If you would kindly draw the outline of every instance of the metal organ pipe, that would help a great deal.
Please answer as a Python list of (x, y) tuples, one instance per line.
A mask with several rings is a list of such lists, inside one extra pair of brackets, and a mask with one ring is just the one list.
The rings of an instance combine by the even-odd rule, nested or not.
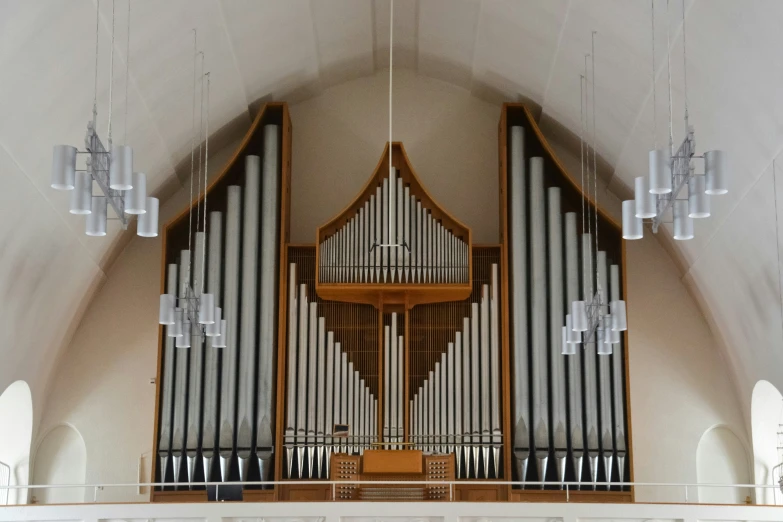
[[(600, 439), (606, 477), (606, 481), (611, 481), (613, 453), (614, 451), (612, 437), (612, 423), (611, 366), (610, 357), (612, 353), (611, 339), (604, 338), (601, 349), (597, 350), (599, 370), (600, 418)], [(596, 261), (598, 277), (598, 283), (602, 298), (602, 313), (608, 313), (609, 292), (606, 251), (598, 251)]]
[[(571, 453), (577, 482), (581, 481), (584, 445), (583, 438), (582, 380), (582, 350), (579, 342), (571, 342), (573, 351), (568, 360), (569, 424), (571, 436)], [(568, 304), (579, 299), (579, 268), (580, 264), (578, 250), (576, 213), (566, 213), (565, 243), (566, 253), (566, 297)], [(571, 341), (575, 341), (582, 334), (571, 332)]]
[[(201, 446), (202, 410), (202, 385), (204, 348), (203, 344), (204, 338), (198, 324), (192, 325), (189, 371), (186, 452), (188, 482), (193, 482), (198, 451)], [(195, 249), (193, 263), (194, 270), (193, 275), (193, 292), (195, 297), (200, 297), (204, 288), (205, 270), (204, 266), (206, 243), (206, 235), (204, 231), (195, 233)]]
[(289, 263), (288, 301), (288, 359), (287, 366), (288, 370), (286, 383), (287, 387), (287, 395), (286, 402), (288, 406), (286, 412), (286, 425), (284, 434), (285, 440), (287, 477), (292, 477), (293, 458), (296, 430), (296, 380), (297, 370), (296, 366), (297, 356), (298, 316), (298, 309), (296, 273), (296, 263)]
[[(170, 330), (174, 329), (176, 325), (166, 325), (167, 334), (164, 338), (164, 373), (162, 385), (162, 396), (160, 426), (158, 434), (158, 452), (161, 464), (159, 481), (165, 481), (171, 453), (172, 434), (173, 386), (175, 352), (174, 345), (175, 338), (168, 334)], [(168, 264), (166, 292), (171, 295), (178, 295), (178, 277), (177, 264)], [(179, 468), (174, 468), (176, 474)]]
[(548, 418), (549, 412), (547, 378), (547, 322), (546, 318), (547, 302), (546, 255), (545, 232), (545, 200), (543, 182), (543, 158), (535, 157), (530, 160), (531, 176), (531, 249), (532, 310), (533, 388), (534, 395), (532, 418), (534, 423), (533, 428), (539, 480), (545, 480), (549, 451), (549, 431)]
[[(624, 384), (624, 344), (621, 339), (613, 348), (612, 363), (613, 382), (614, 426), (614, 437), (617, 462), (618, 478), (620, 482), (624, 482), (625, 458), (626, 454), (625, 433), (625, 423)], [(613, 264), (610, 268), (610, 293), (612, 302), (622, 300), (619, 266)]]
[[(185, 447), (186, 425), (186, 406), (188, 360), (189, 352), (179, 349), (176, 354), (174, 386), (174, 409), (172, 435), (172, 450), (175, 482), (178, 482), (181, 475), (182, 453)], [(179, 272), (179, 296), (183, 305), (183, 309), (187, 309), (188, 301), (184, 299), (189, 296), (191, 263), (191, 250), (181, 250)], [(183, 323), (183, 329), (185, 328), (187, 323)]]
[(514, 436), (513, 448), (517, 475), (517, 480), (525, 482), (530, 452), (530, 423), (529, 400), (530, 396), (528, 359), (529, 355), (527, 317), (527, 274), (526, 203), (527, 197), (524, 152), (524, 129), (520, 126), (512, 126), (511, 131), (510, 147), (511, 251), (512, 305), (511, 323), (513, 334), (513, 351), (512, 384), (514, 388), (513, 414)]
[(564, 316), (563, 293), (563, 233), (560, 189), (552, 186), (548, 191), (548, 222), (549, 292), (550, 352), (552, 403), (552, 424), (553, 448), (556, 460), (558, 481), (564, 482), (566, 469), (565, 462), (567, 455), (566, 400), (564, 363), (561, 352), (563, 320)]
[[(599, 446), (597, 402), (596, 367), (596, 352), (597, 330), (594, 338), (584, 344), (584, 379), (585, 409), (584, 422), (587, 439), (586, 440), (589, 470), (592, 482), (597, 482)], [(594, 278), (596, 274), (592, 248), (592, 234), (582, 234), (583, 279), (583, 300), (590, 301), (594, 293)]]
[(245, 159), (245, 177), (242, 233), (241, 304), (239, 350), (239, 383), (236, 437), (237, 452), (240, 480), (246, 480), (249, 461), (252, 450), (254, 385), (255, 379), (256, 314), (257, 291), (259, 206), (260, 178), (260, 156), (248, 155)]
[(239, 258), (240, 234), (241, 187), (232, 185), (227, 188), (227, 205), (224, 284), (224, 298), (223, 315), (226, 321), (226, 346), (223, 350), (220, 402), (219, 451), (221, 478), (224, 481), (228, 480), (230, 473), (230, 464), (234, 449), (234, 427), (236, 412), (236, 372), (237, 366), (239, 303), (239, 278), (240, 262)]
[(268, 480), (274, 443), (273, 426), (275, 417), (274, 408), (274, 368), (277, 332), (276, 324), (276, 306), (278, 266), (278, 255), (279, 205), (278, 201), (279, 187), (279, 159), (278, 155), (279, 127), (275, 125), (265, 125), (264, 130), (264, 149), (262, 179), (261, 254), (261, 290), (259, 310), (258, 389), (256, 416), (256, 440), (255, 449), (259, 467), (261, 480)]

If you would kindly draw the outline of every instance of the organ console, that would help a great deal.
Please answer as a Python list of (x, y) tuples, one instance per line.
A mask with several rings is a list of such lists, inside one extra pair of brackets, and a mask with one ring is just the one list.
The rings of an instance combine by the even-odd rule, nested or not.
[[(356, 500), (474, 500), (565, 500), (562, 483), (569, 483), (570, 500), (629, 501), (633, 493), (628, 488), (596, 486), (590, 483), (631, 478), (626, 365), (627, 333), (611, 332), (611, 344), (568, 346), (566, 304), (602, 290), (610, 301), (622, 300), (624, 253), (617, 223), (599, 210), (601, 233), (598, 244), (581, 222), (582, 192), (549, 147), (525, 106), (504, 104), (499, 127), (500, 244), (473, 245), (470, 230), (435, 201), (422, 184), (400, 142), (387, 144), (365, 186), (339, 214), (319, 228), (312, 246), (289, 243), (291, 127), (286, 104), (270, 103), (262, 109), (233, 158), (209, 189), (209, 227), (190, 236), (184, 213), (164, 227), (162, 293), (211, 292), (226, 324), (226, 332), (192, 329), (189, 349), (161, 327), (154, 479), (162, 483), (193, 483), (188, 487), (160, 486), (151, 494), (154, 501), (204, 499), (203, 481), (278, 481), (274, 486), (244, 486), (244, 500)], [(382, 482), (457, 480), (457, 486), (388, 484)]]

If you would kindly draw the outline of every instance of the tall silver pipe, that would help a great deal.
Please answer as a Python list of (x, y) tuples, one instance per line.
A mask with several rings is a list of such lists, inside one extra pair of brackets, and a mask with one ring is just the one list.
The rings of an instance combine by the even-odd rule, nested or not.
[(547, 359), (548, 350), (547, 333), (547, 279), (546, 275), (547, 261), (545, 230), (546, 226), (544, 184), (543, 180), (544, 170), (544, 162), (542, 157), (535, 157), (530, 159), (531, 177), (530, 188), (531, 222), (532, 325), (533, 371), (532, 379), (533, 385), (533, 404), (534, 436), (539, 480), (545, 480), (549, 451), (549, 417)]
[[(192, 324), (191, 343), (189, 362), (188, 405), (187, 423), (186, 454), (188, 482), (193, 482), (198, 452), (201, 447), (202, 409), (204, 338), (202, 331), (198, 324)], [(193, 292), (195, 297), (200, 297), (204, 288), (205, 272), (204, 259), (205, 261), (206, 237), (205, 231), (195, 233), (194, 243), (195, 247), (193, 263)]]
[[(397, 425), (399, 404), (398, 381), (398, 371), (399, 373), (397, 350), (398, 346), (397, 339), (397, 314), (392, 312), (391, 317), (390, 344), (390, 372), (389, 377), (391, 390), (389, 399), (390, 409), (390, 430), (390, 441), (396, 442), (397, 434)], [(393, 256), (396, 260), (396, 252), (393, 252)], [(398, 446), (392, 446), (395, 450)], [(397, 273), (395, 268), (393, 273)]]
[[(574, 352), (568, 359), (569, 407), (569, 422), (571, 437), (571, 449), (574, 469), (577, 483), (581, 480), (584, 444), (583, 439), (582, 383), (582, 351), (578, 343)], [(577, 217), (575, 212), (566, 213), (565, 227), (566, 269), (566, 299), (569, 304), (579, 299), (579, 270), (580, 264), (578, 251), (577, 228)]]
[[(395, 192), (396, 202), (396, 234), (392, 236), (396, 244), (399, 245), (403, 242), (402, 231), (404, 224), (404, 204), (403, 200), (404, 194), (403, 183), (401, 177), (397, 177), (396, 181), (397, 185), (397, 188)], [(394, 249), (396, 253), (396, 272), (398, 282), (402, 282), (403, 262), (403, 248), (399, 246)]]
[(239, 354), (239, 386), (237, 416), (237, 454), (239, 462), (240, 480), (246, 480), (249, 460), (253, 444), (253, 410), (255, 375), (256, 317), (258, 258), (260, 170), (261, 161), (259, 156), (249, 155), (245, 157), (245, 175), (242, 235), (242, 273)]
[(529, 355), (527, 313), (527, 273), (526, 204), (527, 196), (524, 151), (524, 128), (520, 126), (511, 126), (510, 157), (511, 243), (512, 310), (511, 320), (513, 335), (513, 351), (512, 384), (514, 388), (513, 414), (514, 432), (514, 442), (513, 447), (518, 481), (525, 481), (531, 445), (530, 440), (530, 421), (529, 402), (530, 396), (528, 359)]
[(360, 382), (360, 378), (358, 370), (354, 369), (352, 375), (353, 403), (351, 427), (352, 425), (352, 433), (354, 437), (354, 451), (358, 453), (360, 452), (361, 445), (360, 430), (360, 421), (359, 412), (361, 397)]
[(398, 442), (403, 442), (404, 438), (404, 424), (403, 420), (404, 416), (404, 403), (403, 380), (404, 364), (403, 360), (404, 346), (404, 337), (399, 335), (397, 354), (398, 361), (397, 365), (398, 369), (397, 379), (398, 383), (398, 402), (397, 427), (398, 425), (397, 438)]
[[(202, 456), (205, 480), (210, 480), (215, 447), (215, 436), (218, 423), (217, 415), (218, 393), (218, 350), (213, 347), (213, 337), (207, 337), (204, 362), (204, 401), (202, 443)], [(221, 293), (222, 247), (223, 232), (222, 227), (222, 212), (210, 212), (210, 218), (208, 244), (207, 292), (213, 294), (216, 307), (222, 307)]]
[(309, 326), (310, 322), (309, 305), (307, 298), (307, 284), (301, 284), (299, 288), (298, 313), (299, 322), (298, 335), (298, 361), (297, 384), (296, 417), (295, 431), (297, 436), (298, 477), (303, 478), (304, 469), (307, 422), (307, 375), (308, 368)]
[(333, 414), (336, 401), (334, 400), (335, 394), (335, 388), (334, 383), (336, 368), (334, 363), (335, 353), (334, 333), (330, 330), (327, 335), (327, 350), (325, 374), (326, 374), (325, 399), (325, 433), (327, 436), (325, 440), (326, 454), (326, 478), (330, 478), (330, 462), (333, 440), (331, 436), (333, 432), (334, 419)]
[[(341, 344), (335, 341), (334, 354), (334, 402), (333, 424), (343, 424), (342, 419), (342, 411), (344, 399), (342, 384), (343, 379), (342, 372), (342, 355)], [(335, 439), (334, 440), (336, 447), (340, 447), (343, 438)]]
[(492, 264), (491, 269), (490, 304), (490, 328), (491, 370), (491, 412), (492, 450), (494, 467), (496, 479), (501, 477), (500, 454), (502, 444), (502, 435), (500, 415), (500, 385), (501, 381), (499, 363), (500, 348), (499, 327), (499, 295), (498, 264)]
[(260, 328), (259, 334), (257, 379), (258, 385), (256, 416), (256, 449), (261, 479), (268, 481), (274, 442), (273, 436), (275, 413), (274, 381), (275, 371), (275, 342), (277, 337), (276, 304), (278, 272), (279, 210), (278, 196), (279, 192), (279, 148), (278, 143), (279, 129), (278, 125), (264, 125), (264, 151), (262, 176), (261, 241), (261, 288), (258, 323)]
[(403, 236), (403, 241), (406, 246), (403, 250), (404, 276), (404, 280), (406, 283), (410, 281), (411, 266), (411, 257), (410, 252), (412, 225), (411, 203), (410, 186), (406, 186), (404, 189), (404, 213)]
[[(618, 478), (620, 482), (624, 482), (624, 465), (627, 450), (625, 440), (625, 419), (624, 388), (624, 344), (621, 333), (621, 342), (613, 346), (612, 362), (613, 384), (614, 423), (614, 438), (617, 456), (617, 462)], [(620, 270), (618, 265), (613, 264), (610, 268), (610, 292), (611, 300), (616, 301), (623, 299), (620, 284)]]
[(463, 376), (462, 384), (463, 386), (462, 403), (463, 407), (462, 444), (462, 452), (465, 464), (465, 478), (470, 477), (471, 464), (469, 443), (472, 440), (470, 436), (472, 421), (472, 415), (478, 415), (477, 411), (472, 409), (473, 403), (472, 398), (473, 396), (471, 364), (471, 349), (470, 342), (471, 338), (470, 323), (470, 319), (464, 316), (462, 334), (463, 348), (462, 352), (463, 356), (463, 364), (462, 368)]
[(481, 361), (480, 367), (481, 375), (481, 421), (483, 469), (484, 477), (489, 477), (491, 420), (491, 396), (490, 373), (490, 335), (489, 331), (490, 319), (489, 289), (488, 285), (482, 285), (482, 293), (480, 307), (480, 339)]
[[(591, 482), (597, 482), (599, 448), (597, 406), (596, 371), (596, 332), (590, 342), (585, 342), (584, 351), (585, 380), (584, 384), (585, 402), (585, 424), (587, 437), (586, 442), (588, 453)], [(583, 277), (583, 299), (589, 302), (595, 294), (595, 280), (596, 270), (594, 254), (592, 248), (592, 234), (582, 234)]]
[(453, 433), (456, 435), (454, 440), (456, 449), (455, 454), (456, 478), (461, 478), (462, 462), (462, 444), (463, 440), (462, 436), (463, 428), (463, 377), (462, 379), (463, 366), (462, 333), (458, 330), (455, 334), (454, 351), (454, 425)]
[(454, 379), (455, 365), (455, 357), (454, 342), (449, 342), (447, 346), (446, 379), (447, 401), (446, 407), (447, 421), (447, 432), (448, 437), (447, 441), (449, 453), (453, 453), (455, 440), (454, 436), (455, 432), (455, 396), (457, 392), (456, 384)]
[(296, 403), (297, 381), (297, 370), (296, 366), (297, 356), (298, 322), (298, 311), (296, 271), (296, 264), (291, 262), (289, 266), (288, 327), (288, 359), (286, 413), (285, 440), (287, 477), (292, 478), (293, 455), (296, 431)]
[[(605, 471), (607, 481), (611, 481), (613, 453), (612, 430), (613, 432), (611, 408), (612, 403), (611, 388), (611, 363), (609, 355), (603, 355), (607, 351), (603, 349), (598, 357), (598, 362), (600, 373), (599, 387), (600, 409), (600, 431), (601, 445)], [(609, 308), (608, 303), (609, 295), (607, 257), (605, 251), (598, 251), (596, 256), (597, 276), (598, 289), (601, 295), (601, 302), (605, 303), (601, 308), (601, 314), (609, 314)], [(611, 344), (607, 344), (605, 338), (604, 347), (610, 348), (609, 354), (611, 354)]]
[[(186, 409), (187, 379), (189, 351), (178, 349), (176, 355), (173, 426), (172, 433), (172, 452), (174, 464), (174, 478), (177, 483), (181, 475), (182, 453), (185, 447), (186, 427)], [(187, 310), (189, 302), (184, 298), (189, 296), (191, 280), (191, 250), (182, 250), (180, 255), (179, 278), (179, 295), (183, 310)]]
[(441, 452), (444, 453), (448, 452), (448, 435), (447, 402), (448, 389), (447, 387), (448, 379), (447, 375), (448, 371), (447, 354), (442, 351), (441, 356), (440, 394), (439, 411), (441, 442)]
[(315, 400), (315, 404), (310, 408), (315, 410), (316, 420), (316, 456), (315, 477), (321, 477), (321, 465), (324, 457), (325, 411), (325, 399), (326, 387), (325, 383), (326, 373), (326, 340), (325, 317), (318, 317), (317, 358), (316, 374), (314, 378), (310, 379), (309, 386), (317, 390)]
[(427, 439), (429, 451), (435, 451), (435, 445), (437, 441), (435, 436), (436, 432), (436, 425), (435, 406), (436, 402), (435, 393), (436, 389), (435, 384), (435, 373), (432, 369), (429, 373), (429, 377), (428, 381), (429, 389), (425, 393), (427, 396), (427, 416), (428, 432), (430, 435)]
[(354, 387), (354, 365), (352, 361), (348, 361), (348, 369), (346, 377), (346, 384), (348, 392), (347, 421), (346, 421), (349, 425), (349, 435), (346, 440), (347, 447), (347, 451), (349, 454), (353, 454), (355, 441), (356, 427), (354, 424), (355, 398)]
[(226, 347), (222, 350), (223, 356), (221, 375), (219, 445), (221, 480), (225, 481), (229, 479), (231, 458), (234, 450), (234, 428), (236, 417), (236, 379), (238, 354), (239, 286), (240, 216), (242, 205), (241, 200), (242, 192), (240, 187), (232, 185), (227, 188), (226, 234), (224, 282), (224, 298), (223, 315), (226, 321)]
[[(382, 184), (382, 211), (381, 215), (382, 219), (382, 228), (381, 232), (384, 245), (390, 244), (389, 236), (390, 220), (390, 215), (392, 211), (390, 207), (390, 187), (389, 178), (384, 178)], [(387, 280), (389, 263), (389, 249), (384, 247), (379, 249), (381, 252), (381, 263), (382, 269), (381, 271), (384, 284)]]
[(308, 348), (308, 367), (306, 431), (307, 439), (307, 475), (311, 477), (315, 475), (314, 461), (315, 457), (316, 413), (316, 401), (318, 338), (319, 333), (318, 329), (317, 302), (310, 303), (308, 333), (309, 331)]
[(384, 327), (384, 386), (384, 430), (383, 434), (385, 442), (388, 442), (391, 436), (390, 427), (391, 401), (391, 364), (390, 327), (386, 324)]
[[(160, 429), (158, 435), (158, 452), (160, 459), (160, 481), (165, 482), (171, 454), (172, 434), (172, 419), (173, 403), (175, 351), (174, 344), (174, 337), (164, 335), (164, 369), (162, 387)], [(168, 264), (166, 293), (178, 296), (178, 268), (176, 263)], [(174, 328), (173, 325), (164, 328)]]
[(368, 219), (368, 250), (367, 256), (368, 266), (368, 281), (372, 282), (375, 280), (374, 275), (376, 266), (375, 261), (375, 253), (369, 250), (376, 242), (375, 229), (375, 208), (376, 200), (375, 195), (371, 195), (369, 202), (369, 211), (367, 215)]
[(549, 280), (549, 316), (550, 362), (552, 377), (551, 387), (552, 393), (552, 432), (558, 479), (561, 483), (565, 481), (565, 462), (567, 455), (566, 400), (564, 361), (558, 341), (562, 339), (562, 328), (564, 324), (563, 287), (563, 241), (560, 187), (550, 187), (548, 191), (548, 222)]
[(479, 383), (479, 378), (481, 370), (480, 335), (480, 320), (479, 303), (471, 303), (472, 310), (471, 317), (471, 347), (472, 351), (471, 358), (474, 364), (472, 371), (472, 379), (471, 388), (472, 392), (471, 401), (471, 406), (474, 413), (472, 417), (472, 453), (474, 474), (475, 478), (479, 476), (479, 458), (481, 438), (480, 437), (481, 427), (480, 402), (482, 389)]
[(442, 443), (441, 412), (442, 414), (441, 403), (442, 390), (441, 381), (441, 362), (436, 360), (435, 365), (433, 387), (433, 418), (434, 420), (433, 433), (435, 437), (435, 452), (442, 452)]

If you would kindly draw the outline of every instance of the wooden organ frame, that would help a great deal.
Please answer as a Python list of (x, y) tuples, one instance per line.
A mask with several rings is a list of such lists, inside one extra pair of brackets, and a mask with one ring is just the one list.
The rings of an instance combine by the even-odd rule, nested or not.
[[(415, 305), (464, 300), (471, 294), (473, 282), (473, 249), (497, 251), (500, 259), (500, 342), (502, 447), (503, 482), (512, 478), (511, 363), (509, 307), (509, 161), (508, 138), (511, 125), (522, 125), (526, 131), (526, 143), (542, 156), (549, 170), (558, 173), (556, 184), (562, 188), (565, 207), (584, 196), (577, 181), (564, 167), (543, 135), (530, 111), (524, 104), (503, 103), (498, 129), (499, 205), (500, 242), (496, 245), (473, 245), (470, 230), (438, 205), (420, 182), (400, 142), (391, 145), (392, 162), (406, 183), (416, 187), (416, 194), (430, 205), (434, 215), (465, 238), (469, 247), (470, 281), (466, 284), (443, 285), (407, 284), (388, 285), (371, 283), (336, 284), (319, 281), (318, 266), (321, 240), (340, 228), (387, 172), (389, 148), (388, 142), (373, 173), (357, 197), (336, 216), (318, 229), (315, 245), (290, 243), (290, 209), (292, 128), (287, 103), (273, 102), (263, 106), (234, 154), (208, 188), (210, 207), (219, 209), (225, 206), (225, 198), (213, 198), (213, 190), (230, 185), (237, 177), (245, 154), (253, 154), (261, 144), (264, 123), (276, 123), (282, 126), (280, 195), (278, 308), (276, 371), (274, 481), (284, 482), (283, 447), (286, 408), (287, 344), (288, 271), (291, 256), (309, 250), (315, 251), (315, 289), (319, 298), (371, 305), (377, 309), (378, 323), (382, 325), (384, 312), (394, 311), (405, 315), (405, 367), (409, 368), (409, 313)], [(567, 495), (564, 490), (517, 489), (493, 480), (482, 480), (480, 485), (476, 481), (454, 487), (454, 501), (524, 501), (633, 502), (634, 490), (614, 491), (571, 490)], [(245, 489), (244, 501), (323, 501), (332, 500), (333, 486), (314, 479), (305, 484), (282, 484), (270, 489)], [(187, 218), (189, 207), (162, 227), (161, 293), (165, 292), (165, 268), (187, 240)], [(164, 327), (160, 327), (156, 388), (156, 401), (152, 477), (158, 477), (157, 453), (163, 362)], [(627, 450), (630, 472), (627, 481), (633, 481), (633, 455), (628, 364), (628, 332), (622, 332), (626, 350), (624, 379)], [(149, 500), (157, 502), (190, 502), (207, 501), (206, 490), (161, 491), (153, 488)], [(608, 230), (612, 241), (620, 237), (620, 224), (598, 206), (598, 214), (604, 231)], [(404, 372), (404, 435), (407, 443), (410, 428), (408, 410), (409, 372)], [(620, 239), (611, 247), (618, 251), (621, 262), (623, 299), (626, 286), (626, 259), (624, 242)], [(382, 350), (378, 349), (378, 373), (383, 364)], [(595, 209), (595, 202), (589, 198), (588, 205)], [(379, 410), (384, 402), (378, 395)], [(197, 206), (201, 198), (191, 203)]]

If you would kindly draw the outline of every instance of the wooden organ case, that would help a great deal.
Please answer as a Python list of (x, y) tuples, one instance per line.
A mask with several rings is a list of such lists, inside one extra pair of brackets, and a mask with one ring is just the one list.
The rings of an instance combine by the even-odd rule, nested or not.
[[(278, 125), (274, 283), (263, 283), (260, 250), (255, 315), (260, 317), (253, 342), (241, 342), (243, 295), (228, 295), (228, 223), (223, 236), (225, 259), (219, 271), (221, 304), (233, 297), (238, 331), (233, 345), (222, 349), (210, 364), (209, 345), (203, 347), (201, 368), (194, 366), (193, 355), (168, 348), (166, 332), (161, 327), (156, 418), (154, 479), (161, 482), (186, 481), (275, 479), (276, 487), (245, 486), (243, 500), (380, 500), (565, 501), (566, 493), (560, 485), (540, 487), (535, 481), (569, 482), (569, 501), (633, 501), (631, 489), (587, 486), (579, 482), (633, 480), (625, 332), (609, 358), (580, 350), (577, 356), (560, 356), (559, 324), (561, 312), (553, 303), (571, 300), (568, 272), (573, 215), (581, 212), (583, 195), (575, 180), (562, 166), (524, 105), (504, 104), (499, 125), (499, 184), (500, 244), (473, 245), (470, 230), (437, 204), (420, 182), (401, 143), (388, 144), (364, 188), (344, 210), (318, 229), (314, 246), (289, 242), (291, 127), (286, 104), (266, 104), (232, 159), (209, 188), (210, 209), (229, 214), (229, 185), (245, 187), (246, 155), (265, 157), (265, 126)], [(603, 267), (610, 290), (623, 296), (625, 258), (618, 223), (599, 210), (601, 237), (590, 257)], [(163, 268), (178, 263), (188, 243), (186, 212), (165, 226)], [(207, 500), (204, 487), (175, 490), (167, 485), (152, 491), (152, 501)], [(261, 294), (270, 291), (275, 305), (273, 334), (260, 331)], [(265, 413), (273, 415), (272, 445), (263, 445), (259, 438)], [(244, 351), (256, 370), (244, 379), (238, 367)], [(247, 276), (243, 269), (245, 246), (242, 235), (238, 273), (240, 293)], [(246, 386), (244, 406), (224, 399), (224, 389), (233, 389), (238, 403)], [(241, 429), (243, 411), (251, 421), (249, 445)], [(272, 393), (264, 395), (258, 389), (271, 371)], [(196, 438), (188, 437), (194, 411), (200, 427)], [(520, 161), (524, 164), (524, 195), (518, 197)], [(272, 357), (261, 347), (270, 334), (275, 349)], [(454, 489), (435, 484), (442, 480), (457, 480)], [(220, 435), (226, 420), (231, 420), (227, 438)], [(579, 289), (589, 278), (577, 271)], [(202, 419), (214, 416), (216, 425), (211, 427)], [(521, 294), (513, 279), (526, 282)], [(243, 205), (239, 228), (245, 231)], [(263, 396), (270, 406), (258, 409)], [(508, 486), (510, 480), (532, 484)]]

